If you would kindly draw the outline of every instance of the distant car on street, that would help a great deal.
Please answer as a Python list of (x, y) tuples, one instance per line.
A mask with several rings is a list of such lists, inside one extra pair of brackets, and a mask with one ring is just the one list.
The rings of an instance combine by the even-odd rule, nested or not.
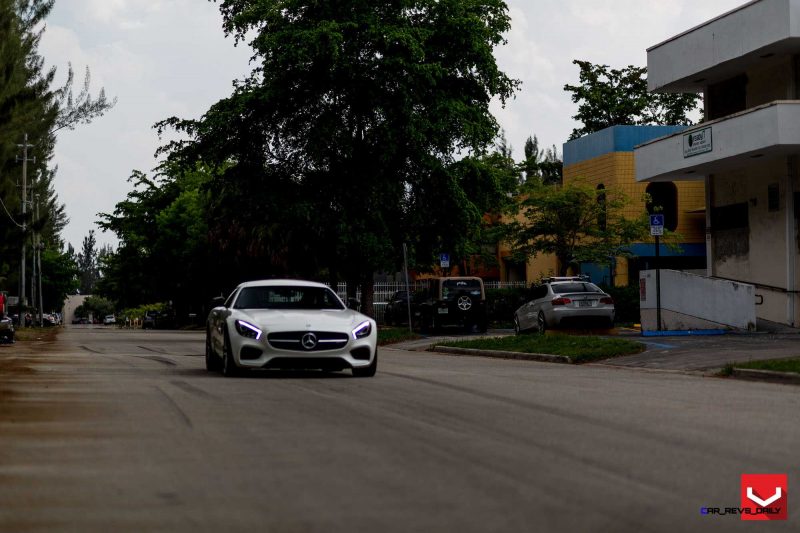
[(377, 325), (374, 320), (345, 305), (335, 292), (323, 284), (296, 280), (265, 280), (242, 283), (223, 303), (220, 298), (208, 317), (206, 331), (206, 366), (209, 371), (221, 370), (224, 376), (235, 375), (242, 370), (263, 368), (343, 370), (350, 369), (355, 377), (373, 377), (377, 369)]
[(15, 339), (15, 330), (13, 322), (11, 318), (4, 316), (0, 319), (0, 342), (5, 343), (13, 343)]
[(578, 325), (597, 323), (604, 327), (613, 327), (615, 316), (614, 302), (611, 296), (583, 277), (551, 277), (532, 289), (529, 301), (517, 309), (513, 316), (515, 333), (535, 329), (543, 333), (548, 329), (572, 323)]
[(116, 324), (116, 319), (114, 315), (106, 315), (103, 321), (104, 326), (105, 325), (111, 325)]

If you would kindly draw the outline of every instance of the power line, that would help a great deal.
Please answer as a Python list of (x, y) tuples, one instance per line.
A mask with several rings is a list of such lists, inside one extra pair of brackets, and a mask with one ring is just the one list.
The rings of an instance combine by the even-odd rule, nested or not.
[(10, 213), (6, 206), (1, 197), (0, 198), (0, 204), (3, 208), (9, 219), (18, 227), (22, 229), (26, 229), (24, 225), (19, 224), (13, 217)]

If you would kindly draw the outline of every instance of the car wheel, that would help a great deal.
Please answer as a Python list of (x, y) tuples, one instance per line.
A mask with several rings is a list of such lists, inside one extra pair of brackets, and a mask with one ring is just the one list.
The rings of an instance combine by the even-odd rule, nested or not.
[(206, 334), (205, 357), (206, 369), (210, 372), (215, 372), (219, 371), (220, 367), (220, 361), (216, 353), (214, 353), (211, 342), (210, 334), (207, 330)]
[(352, 373), (354, 377), (371, 377), (375, 376), (377, 369), (378, 355), (377, 348), (372, 362), (369, 366), (360, 368), (352, 368)]
[(515, 335), (519, 335), (521, 332), (518, 316), (515, 314), (513, 319), (514, 331)]
[(226, 377), (233, 377), (239, 374), (239, 371), (233, 358), (229, 336), (226, 329), (224, 336), (223, 349), (222, 374)]
[(537, 322), (540, 334), (544, 334), (546, 332), (547, 328), (547, 324), (545, 316), (543, 312), (544, 311), (540, 311), (537, 318)]

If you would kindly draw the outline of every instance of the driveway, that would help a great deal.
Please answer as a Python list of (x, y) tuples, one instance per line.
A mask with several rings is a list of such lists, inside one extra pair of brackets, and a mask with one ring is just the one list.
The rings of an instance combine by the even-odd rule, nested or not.
[[(704, 371), (720, 369), (729, 363), (759, 360), (800, 357), (800, 333), (764, 333), (742, 334), (736, 333), (714, 336), (701, 336), (644, 338), (633, 330), (620, 330), (614, 338), (624, 337), (646, 345), (646, 351), (639, 354), (609, 359), (595, 364), (600, 365), (680, 371)], [(486, 335), (467, 335), (447, 332), (443, 334), (392, 345), (392, 348), (411, 351), (425, 351), (433, 344), (451, 340), (469, 340), (488, 336), (492, 337), (512, 335), (514, 331), (502, 329), (490, 330)], [(575, 334), (570, 331), (564, 331), (568, 334)]]

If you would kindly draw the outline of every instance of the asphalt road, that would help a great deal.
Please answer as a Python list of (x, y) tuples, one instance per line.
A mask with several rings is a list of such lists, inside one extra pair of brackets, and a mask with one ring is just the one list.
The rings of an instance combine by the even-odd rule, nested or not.
[[(67, 328), (55, 343), (1, 349), (0, 361), (0, 531), (458, 531), (754, 531), (754, 526), (734, 516), (701, 515), (701, 507), (738, 507), (741, 473), (789, 473), (789, 492), (800, 486), (800, 388), (634, 369), (485, 359), (383, 349), (377, 377), (357, 380), (346, 373), (269, 373), (230, 379), (204, 372), (201, 334)], [(800, 504), (790, 497), (789, 521), (772, 524), (770, 531), (800, 530)]]

